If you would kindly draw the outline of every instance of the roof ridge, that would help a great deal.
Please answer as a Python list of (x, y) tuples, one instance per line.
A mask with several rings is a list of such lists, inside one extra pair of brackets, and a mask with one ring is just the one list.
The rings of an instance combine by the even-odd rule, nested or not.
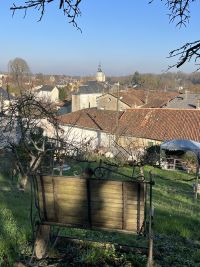
[(131, 108), (126, 110), (130, 112), (134, 110), (153, 110), (151, 111), (156, 110), (160, 110), (161, 112), (165, 110), (169, 110), (167, 111), (171, 110), (184, 111), (186, 110), (191, 111), (200, 111), (200, 109), (192, 109), (186, 108), (188, 109), (173, 108), (145, 108), (135, 107), (137, 108)]

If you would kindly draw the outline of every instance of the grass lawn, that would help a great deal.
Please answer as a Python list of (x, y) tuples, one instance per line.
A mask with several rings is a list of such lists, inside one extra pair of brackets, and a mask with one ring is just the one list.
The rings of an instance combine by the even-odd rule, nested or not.
[[(200, 200), (193, 201), (192, 181), (182, 181), (189, 180), (193, 177), (183, 172), (166, 171), (147, 166), (144, 171), (146, 175), (150, 169), (155, 175), (155, 185), (153, 189), (153, 201), (155, 209), (154, 218), (154, 252), (155, 266), (170, 267), (180, 267), (185, 266), (196, 267), (200, 266)], [(31, 228), (29, 216), (30, 206), (30, 192), (21, 193), (17, 191), (8, 175), (0, 175), (0, 266), (13, 266), (13, 262), (19, 260), (23, 261), (26, 257), (31, 255)], [(51, 259), (47, 259), (43, 262), (43, 266), (49, 262), (55, 266), (146, 266), (147, 256), (139, 250), (136, 252), (126, 252), (118, 251), (114, 246), (106, 245), (100, 248), (98, 243), (92, 244), (84, 242), (76, 245), (66, 244), (59, 247), (59, 253), (65, 254), (64, 260), (57, 260), (56, 250), (50, 250)], [(110, 241), (114, 243), (141, 247), (146, 246), (146, 239), (142, 237), (137, 237), (133, 235), (126, 235), (114, 233), (108, 233), (75, 229), (62, 229), (62, 233), (68, 236), (104, 242)], [(85, 166), (81, 166), (77, 163), (70, 171), (72, 175), (76, 171), (80, 171)], [(123, 168), (118, 171), (131, 175), (132, 170), (128, 168)]]

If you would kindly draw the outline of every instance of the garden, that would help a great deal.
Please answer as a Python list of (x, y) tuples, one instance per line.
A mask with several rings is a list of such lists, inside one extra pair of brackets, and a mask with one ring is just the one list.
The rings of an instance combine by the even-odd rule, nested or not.
[[(35, 212), (31, 208), (31, 188), (29, 183), (27, 190), (22, 192), (17, 189), (17, 176), (12, 174), (4, 169), (0, 177), (0, 257), (0, 266), (20, 266), (19, 263), (23, 266), (146, 266), (148, 253), (148, 241), (147, 236), (131, 234), (124, 234), (116, 232), (110, 232), (63, 227), (59, 229), (59, 234), (64, 238), (58, 239), (52, 237), (51, 243), (48, 248), (48, 253), (46, 257), (40, 261), (37, 262), (33, 254), (34, 227), (31, 223), (30, 214)], [(153, 175), (155, 183), (153, 187), (153, 203), (154, 209), (153, 232), (154, 247), (153, 252), (154, 266), (160, 266), (164, 267), (175, 266), (179, 267), (186, 266), (200, 266), (200, 216), (199, 199), (194, 199), (193, 184), (195, 178), (194, 175), (179, 171), (162, 170), (151, 166), (145, 166), (144, 171), (145, 177), (151, 171)], [(88, 166), (87, 162), (74, 162), (69, 164), (70, 168), (63, 174), (72, 175), (79, 174), (84, 168)], [(131, 176), (133, 172), (133, 168), (126, 166), (127, 167), (120, 166), (116, 172)], [(111, 172), (108, 172), (109, 168), (105, 168), (108, 176), (112, 176)], [(90, 167), (95, 167), (96, 163), (92, 163)], [(56, 226), (53, 233), (57, 233)], [(6, 162), (0, 165), (5, 167)]]

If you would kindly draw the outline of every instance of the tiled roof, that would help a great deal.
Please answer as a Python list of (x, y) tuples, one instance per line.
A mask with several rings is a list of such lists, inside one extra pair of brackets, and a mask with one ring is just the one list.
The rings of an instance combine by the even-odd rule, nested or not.
[(200, 141), (200, 110), (191, 110), (169, 109), (145, 109), (134, 109), (125, 111), (121, 118), (120, 123), (120, 133), (123, 134), (132, 136), (145, 138), (163, 141), (165, 140), (178, 139), (189, 139), (197, 141)]
[[(131, 107), (137, 105), (135, 106), (140, 106), (144, 104), (144, 102), (139, 98), (131, 92), (129, 91), (127, 92), (119, 92), (120, 101), (121, 101), (130, 106)], [(117, 94), (113, 94), (113, 95), (117, 97)]]
[[(155, 91), (151, 91), (139, 89), (131, 89), (126, 92), (122, 92), (127, 96), (127, 104), (132, 103), (130, 102), (134, 103), (134, 97), (135, 99), (137, 98), (139, 102), (138, 101), (138, 106), (141, 106), (145, 108), (159, 108), (168, 103), (168, 101), (169, 101), (176, 97), (176, 96), (180, 94), (177, 92), (171, 92)], [(129, 97), (130, 99), (129, 101), (128, 99)]]
[[(93, 129), (97, 130), (101, 130), (107, 132), (113, 132), (116, 126), (117, 117), (117, 113), (115, 111), (107, 110), (97, 110), (96, 108), (93, 108), (89, 109), (85, 109), (70, 113), (59, 117), (60, 120), (62, 124), (72, 125), (80, 127)], [(118, 119), (123, 114), (122, 112), (118, 112)]]
[(142, 108), (160, 108), (167, 104), (168, 100), (166, 98), (166, 100), (158, 98), (150, 98), (148, 102), (148, 103), (143, 105)]
[(65, 115), (60, 117), (61, 122), (64, 124), (69, 124), (76, 125), (77, 127), (93, 129), (111, 133), (115, 133), (116, 127), (117, 113), (119, 117), (119, 126), (118, 131), (119, 135), (125, 135), (149, 139), (164, 141), (164, 140), (179, 139), (189, 139), (200, 142), (200, 110), (189, 110), (174, 109), (138, 108), (136, 109), (130, 109), (123, 112), (109, 111), (105, 110), (89, 109), (82, 110)]

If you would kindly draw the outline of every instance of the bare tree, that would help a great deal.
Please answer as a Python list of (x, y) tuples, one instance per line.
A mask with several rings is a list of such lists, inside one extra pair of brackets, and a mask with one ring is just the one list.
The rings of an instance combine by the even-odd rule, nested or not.
[(23, 88), (24, 82), (29, 82), (30, 78), (30, 73), (31, 75), (30, 69), (27, 63), (24, 59), (20, 58), (15, 58), (14, 60), (10, 60), (8, 64), (8, 67), (11, 78), (13, 82), (18, 89)]
[(58, 139), (58, 124), (56, 115), (52, 106), (50, 103), (39, 100), (31, 92), (26, 92), (12, 102), (11, 103), (0, 117), (0, 123), (1, 127), (0, 136), (1, 144), (12, 152), (15, 158), (17, 168), (21, 175), (20, 184), (20, 188), (24, 189), (26, 186), (28, 178), (38, 170), (42, 160), (48, 152), (54, 148), (52, 142), (50, 143), (46, 133), (48, 132), (48, 136), (53, 136), (53, 140)]
[(77, 160), (82, 160), (86, 158), (88, 154), (93, 148), (92, 143), (95, 142), (94, 138), (80, 135), (74, 128), (74, 125), (63, 129), (62, 120), (57, 114), (54, 103), (39, 98), (30, 91), (20, 93), (22, 94), (14, 100), (11, 101), (10, 105), (3, 109), (0, 118), (0, 148), (5, 148), (11, 151), (15, 159), (17, 169), (21, 176), (19, 183), (19, 187), (24, 190), (28, 180), (42, 168), (40, 167), (46, 167), (42, 170), (48, 169), (49, 174), (54, 165), (53, 161), (62, 168), (64, 163), (64, 158), (74, 158)]
[[(169, 20), (170, 22), (174, 22), (179, 27), (186, 26), (189, 22), (191, 15), (190, 7), (192, 3), (196, 2), (196, 0), (159, 0), (164, 2), (168, 10)], [(178, 58), (177, 62), (173, 65), (169, 66), (169, 68), (175, 67), (179, 68), (181, 66), (185, 63), (188, 62), (192, 59), (194, 59), (196, 65), (199, 65), (198, 62), (200, 58), (200, 40), (189, 42), (174, 50), (169, 53), (169, 58), (174, 58), (172, 57)], [(61, 9), (68, 18), (70, 23), (74, 26), (80, 29), (77, 24), (76, 20), (79, 15), (82, 15), (79, 7), (81, 2), (84, 0), (59, 0), (58, 8)], [(45, 13), (45, 7), (49, 4), (56, 1), (54, 0), (29, 0), (27, 1), (22, 1), (25, 3), (21, 5), (14, 5), (10, 8), (13, 12), (13, 15), (16, 10), (24, 10), (26, 15), (27, 10), (31, 8), (36, 8), (40, 13), (40, 21)], [(155, 0), (150, 0), (149, 3), (155, 2)], [(197, 67), (199, 71), (200, 67)]]

